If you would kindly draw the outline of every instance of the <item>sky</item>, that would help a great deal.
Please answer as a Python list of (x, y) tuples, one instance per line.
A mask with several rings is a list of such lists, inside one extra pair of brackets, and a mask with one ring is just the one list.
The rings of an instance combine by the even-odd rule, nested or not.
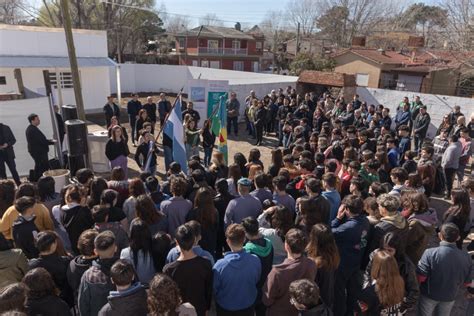
[[(285, 10), (287, 4), (290, 0), (156, 0), (156, 6), (158, 10), (161, 4), (165, 5), (167, 11), (170, 15), (175, 14), (185, 15), (190, 18), (192, 26), (197, 26), (200, 18), (208, 13), (215, 13), (219, 19), (223, 20), (224, 25), (231, 27), (237, 22), (241, 23), (243, 27), (250, 27), (261, 22), (268, 11), (272, 11)], [(439, 0), (399, 0), (402, 1), (423, 2), (427, 4), (434, 4)], [(43, 0), (27, 0), (31, 6), (40, 7)]]

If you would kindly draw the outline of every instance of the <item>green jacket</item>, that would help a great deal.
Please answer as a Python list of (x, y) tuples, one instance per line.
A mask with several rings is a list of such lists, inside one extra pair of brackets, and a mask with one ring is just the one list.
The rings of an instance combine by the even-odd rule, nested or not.
[(28, 262), (26, 257), (23, 253), (21, 249), (9, 249), (11, 250), (0, 251), (0, 288), (13, 283), (20, 282), (28, 270)]

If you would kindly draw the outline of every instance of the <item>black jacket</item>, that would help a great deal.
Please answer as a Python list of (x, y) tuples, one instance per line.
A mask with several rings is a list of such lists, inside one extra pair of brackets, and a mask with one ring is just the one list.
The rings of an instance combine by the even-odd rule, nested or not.
[(36, 316), (44, 315), (53, 316), (71, 316), (70, 310), (68, 304), (58, 297), (53, 295), (48, 295), (41, 298), (28, 298), (25, 305), (29, 315)]
[(58, 136), (61, 142), (61, 146), (65, 135), (65, 126), (63, 118), (60, 113), (55, 113), (55, 117), (57, 122), (58, 127), (58, 131), (59, 135)]
[(69, 285), (72, 290), (73, 288), (73, 294), (76, 302), (77, 300), (78, 290), (81, 280), (83, 273), (91, 267), (93, 259), (85, 259), (80, 256), (78, 256), (69, 262), (69, 265), (67, 271), (67, 280)]
[(70, 307), (74, 306), (73, 292), (67, 281), (67, 271), (69, 264), (70, 259), (66, 257), (62, 257), (55, 254), (51, 254), (53, 255), (41, 256), (38, 258), (33, 259), (29, 261), (29, 268), (32, 269), (40, 267), (45, 268), (52, 276), (57, 288), (60, 290), (60, 298), (66, 302)]
[(107, 158), (111, 161), (116, 159), (117, 158), (122, 155), (124, 156), (128, 156), (129, 152), (129, 150), (125, 140), (123, 140), (119, 142), (117, 142), (111, 139), (110, 138), (106, 144), (106, 149), (105, 153)]
[(15, 157), (13, 146), (16, 142), (16, 140), (9, 126), (0, 123), (0, 145), (7, 144), (9, 146), (2, 150), (0, 150), (0, 153), (4, 153), (6, 158), (12, 161)]
[(63, 209), (61, 215), (61, 221), (69, 236), (71, 243), (71, 247), (75, 254), (79, 253), (77, 246), (77, 242), (81, 233), (86, 230), (92, 228), (94, 222), (92, 218), (91, 212), (89, 208), (78, 205), (68, 209)]
[(198, 122), (200, 120), (200, 116), (199, 112), (193, 109), (186, 109), (186, 110), (182, 112), (182, 119), (184, 120), (185, 115), (188, 114), (192, 117), (195, 122)]
[(36, 216), (32, 216), (29, 220), (20, 215), (13, 223), (12, 232), (14, 242), (16, 248), (20, 248), (24, 253), (28, 259), (37, 258), (39, 253), (35, 245), (34, 237), (39, 231), (34, 222)]
[(129, 289), (122, 292), (111, 292), (107, 299), (108, 303), (102, 307), (98, 315), (101, 316), (146, 316), (148, 312), (147, 307), (147, 295), (146, 291), (140, 283), (132, 285)]
[(103, 110), (105, 116), (106, 122), (106, 126), (109, 127), (111, 121), (111, 117), (116, 116), (118, 120), (120, 117), (120, 109), (118, 105), (114, 103), (113, 103), (111, 107), (108, 103), (104, 105)]
[(157, 108), (155, 103), (150, 103), (152, 104), (146, 103), (143, 106), (143, 110), (144, 108), (148, 115), (148, 116), (152, 122), (156, 122), (156, 112)]
[(203, 142), (202, 144), (204, 148), (211, 148), (213, 147), (215, 143), (216, 137), (212, 131), (213, 130), (208, 129), (204, 129), (203, 132), (202, 136), (203, 138)]
[(49, 152), (49, 145), (54, 144), (54, 143), (48, 140), (38, 127), (30, 124), (26, 130), (26, 135), (28, 151), (33, 158), (40, 155), (43, 155)]
[(266, 122), (267, 110), (263, 107), (259, 107), (255, 112), (255, 120), (254, 124), (257, 126), (263, 126)]
[(414, 122), (413, 128), (414, 132), (415, 135), (419, 135), (421, 137), (425, 137), (427, 133), (430, 123), (430, 117), (428, 113), (425, 113), (423, 116), (420, 112), (416, 118)]
[[(134, 159), (139, 167), (142, 168), (146, 165), (148, 157), (149, 151), (149, 143), (143, 142), (145, 143), (140, 144), (137, 148)], [(158, 149), (155, 144), (153, 144), (152, 153), (151, 151), (150, 158), (151, 156), (150, 166), (156, 166), (157, 162), (157, 157)]]
[(142, 105), (140, 101), (136, 101), (132, 99), (133, 100), (128, 101), (127, 106), (127, 114), (133, 117), (137, 116), (139, 112), (142, 108)]

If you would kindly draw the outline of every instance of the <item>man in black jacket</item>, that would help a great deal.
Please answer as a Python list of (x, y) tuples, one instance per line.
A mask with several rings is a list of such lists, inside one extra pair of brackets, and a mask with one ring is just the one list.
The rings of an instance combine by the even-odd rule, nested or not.
[(103, 110), (105, 116), (106, 124), (106, 128), (109, 128), (111, 123), (111, 119), (113, 116), (117, 117), (117, 120), (120, 121), (120, 109), (118, 105), (114, 103), (114, 97), (112, 96), (108, 96), (107, 98), (108, 102), (104, 105)]
[(142, 104), (141, 103), (138, 99), (138, 94), (134, 94), (132, 100), (128, 101), (127, 106), (127, 112), (129, 116), (129, 122), (131, 127), (132, 133), (132, 141), (134, 145), (135, 143), (135, 139), (138, 139), (137, 135), (135, 134), (139, 131), (136, 131), (136, 121), (139, 117), (138, 116), (139, 112), (142, 108)]
[(418, 152), (422, 145), (427, 133), (430, 123), (430, 116), (427, 112), (427, 108), (426, 105), (422, 105), (419, 110), (420, 110), (419, 113), (414, 122), (413, 128), (414, 140), (415, 150), (418, 154)]
[(13, 145), (17, 142), (9, 126), (0, 123), (0, 179), (7, 179), (6, 173), (5, 164), (6, 163), (14, 180), (17, 185), (20, 185), (21, 183), (17, 170), (16, 171), (15, 156)]
[(49, 163), (48, 159), (49, 145), (53, 145), (55, 142), (55, 140), (48, 140), (38, 127), (40, 123), (40, 117), (36, 114), (31, 114), (27, 117), (30, 123), (26, 130), (26, 135), (28, 150), (35, 163), (34, 172), (34, 177), (31, 181), (37, 181), (38, 178), (41, 177), (44, 171), (49, 170)]

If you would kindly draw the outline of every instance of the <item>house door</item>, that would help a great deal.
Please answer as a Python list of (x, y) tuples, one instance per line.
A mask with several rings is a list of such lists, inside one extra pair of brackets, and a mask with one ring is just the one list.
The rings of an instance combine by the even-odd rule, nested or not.
[(252, 64), (253, 73), (254, 72), (259, 72), (259, 63), (258, 61), (254, 61)]
[(220, 62), (218, 61), (210, 61), (210, 68), (219, 69), (220, 69)]
[(198, 67), (199, 65), (198, 60), (192, 60), (192, 66)]
[(419, 76), (413, 76), (401, 74), (399, 74), (398, 77), (398, 86), (405, 88), (402, 90), (407, 91), (420, 92), (423, 79), (423, 77)]

